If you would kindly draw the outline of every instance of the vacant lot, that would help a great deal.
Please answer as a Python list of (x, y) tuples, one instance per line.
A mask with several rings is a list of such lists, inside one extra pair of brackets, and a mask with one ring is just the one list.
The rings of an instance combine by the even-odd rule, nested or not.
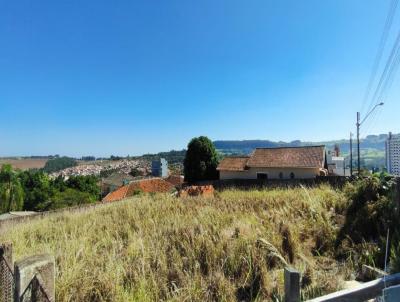
[(283, 293), (283, 266), (290, 264), (303, 272), (303, 295), (307, 298), (338, 289), (350, 274), (350, 266), (338, 263), (330, 257), (337, 231), (340, 226), (341, 212), (346, 202), (342, 193), (325, 186), (312, 189), (306, 188), (244, 191), (230, 190), (219, 193), (212, 199), (192, 198), (180, 199), (165, 195), (148, 195), (110, 204), (81, 214), (64, 214), (19, 225), (0, 237), (0, 241), (13, 241), (17, 259), (33, 254), (47, 252), (55, 255), (57, 268), (56, 287), (57, 301), (247, 301), (281, 300)]
[(10, 164), (16, 169), (26, 170), (30, 169), (35, 168), (39, 169), (44, 167), (47, 161), (47, 159), (0, 159), (0, 166), (4, 164)]

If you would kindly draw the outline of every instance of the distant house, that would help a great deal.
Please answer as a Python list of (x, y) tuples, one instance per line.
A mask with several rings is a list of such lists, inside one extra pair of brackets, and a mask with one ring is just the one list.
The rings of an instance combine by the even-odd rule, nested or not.
[(115, 173), (103, 179), (102, 180), (102, 192), (103, 196), (109, 193), (114, 191), (120, 187), (128, 184), (135, 179), (135, 178), (128, 174), (120, 173)]
[(327, 164), (325, 146), (306, 146), (302, 147), (261, 148), (256, 148), (250, 156), (225, 157), (220, 163), (217, 168), (219, 172), (221, 180), (236, 179), (307, 179), (314, 178), (321, 175), (327, 175)]
[(152, 161), (152, 176), (157, 177), (167, 177), (168, 175), (168, 162), (163, 158), (158, 159), (160, 160), (156, 160)]
[(340, 155), (339, 157), (337, 152), (328, 151), (327, 154), (327, 158), (328, 168), (329, 174), (333, 175), (342, 176), (350, 176), (350, 172), (349, 169), (346, 169), (345, 164), (345, 158), (341, 156)]

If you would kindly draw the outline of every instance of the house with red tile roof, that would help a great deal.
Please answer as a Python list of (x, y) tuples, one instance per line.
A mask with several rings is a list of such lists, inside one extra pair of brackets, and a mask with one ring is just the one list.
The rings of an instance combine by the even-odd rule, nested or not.
[(306, 146), (302, 147), (289, 147), (267, 148), (256, 148), (250, 156), (245, 156), (225, 157), (220, 163), (217, 168), (220, 175), (220, 179), (224, 180), (229, 179), (308, 179), (323, 175), (327, 175), (327, 164), (325, 146)]
[(106, 195), (103, 199), (104, 202), (111, 202), (121, 200), (130, 197), (134, 195), (138, 192), (149, 193), (168, 193), (174, 191), (175, 187), (172, 183), (168, 182), (161, 178), (149, 178), (145, 179), (133, 181), (127, 185), (123, 186), (112, 192)]

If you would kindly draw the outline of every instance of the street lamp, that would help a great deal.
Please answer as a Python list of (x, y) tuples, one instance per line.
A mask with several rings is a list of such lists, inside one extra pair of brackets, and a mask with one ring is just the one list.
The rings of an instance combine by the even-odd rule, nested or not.
[(357, 130), (357, 148), (358, 166), (358, 176), (360, 173), (360, 136), (359, 138), (360, 131), (360, 127), (375, 109), (379, 106), (383, 106), (385, 104), (382, 102), (377, 104), (366, 114), (366, 115), (360, 123), (360, 112), (357, 112), (357, 124), (356, 122)]

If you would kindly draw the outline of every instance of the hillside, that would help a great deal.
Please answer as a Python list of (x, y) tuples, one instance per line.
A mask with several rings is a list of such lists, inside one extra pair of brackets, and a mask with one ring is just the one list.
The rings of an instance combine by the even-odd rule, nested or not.
[[(281, 141), (277, 142), (266, 140), (220, 140), (214, 141), (214, 144), (217, 149), (224, 153), (237, 153), (246, 154), (250, 152), (255, 148), (270, 147), (290, 147), (295, 146), (318, 145), (325, 145), (329, 148), (333, 148), (335, 144), (338, 144), (342, 152), (347, 153), (349, 152), (349, 139), (342, 139), (340, 140), (335, 140), (314, 142), (310, 142), (297, 140), (289, 142), (285, 142)], [(360, 140), (361, 143), (360, 146), (361, 149), (374, 149), (380, 151), (385, 151), (385, 142), (388, 136), (387, 134), (381, 134), (379, 135), (370, 135)], [(353, 140), (354, 144), (355, 144), (355, 139)]]
[[(343, 139), (341, 140), (337, 140), (314, 142), (305, 142), (298, 140), (287, 142), (283, 142), (281, 141), (277, 142), (266, 140), (218, 140), (213, 142), (218, 151), (224, 154), (248, 154), (256, 148), (269, 147), (290, 147), (295, 146), (318, 145), (324, 145), (331, 150), (337, 143), (344, 157), (349, 157), (349, 139)], [(387, 134), (381, 134), (379, 135), (370, 135), (365, 138), (361, 139), (360, 144), (361, 153), (363, 161), (362, 164), (369, 169), (385, 167), (385, 142), (388, 136)], [(353, 141), (354, 147), (354, 153), (356, 150), (356, 140)]]
[(48, 159), (36, 158), (0, 158), (0, 167), (4, 164), (10, 164), (15, 169), (27, 170), (32, 169), (40, 169), (44, 167)]
[(13, 241), (17, 260), (24, 256), (46, 252), (55, 255), (57, 268), (56, 289), (56, 301), (181, 301), (185, 299), (192, 301), (227, 301), (274, 300), (282, 298), (283, 288), (282, 268), (289, 263), (303, 272), (303, 293), (305, 298), (336, 290), (342, 286), (342, 281), (350, 276), (351, 266), (336, 262), (331, 256), (335, 237), (340, 227), (346, 202), (343, 194), (328, 187), (310, 189), (305, 188), (252, 191), (230, 190), (218, 193), (215, 198), (209, 199), (196, 198), (180, 199), (165, 195), (142, 196), (94, 209), (85, 213), (63, 214), (15, 226), (5, 234), (0, 235), (0, 241)]

